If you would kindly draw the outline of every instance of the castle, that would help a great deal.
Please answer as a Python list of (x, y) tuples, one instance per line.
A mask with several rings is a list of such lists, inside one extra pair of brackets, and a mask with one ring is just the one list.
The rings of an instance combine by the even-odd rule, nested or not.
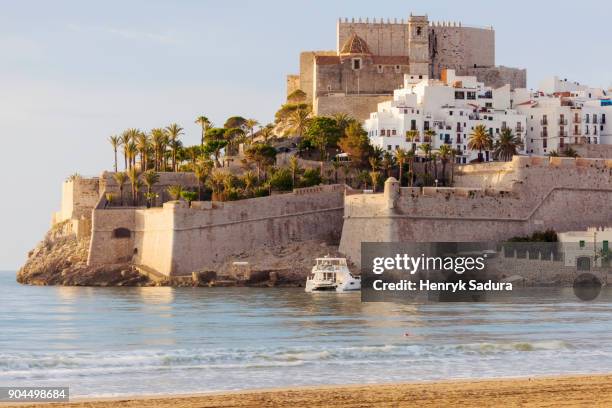
[(337, 45), (335, 51), (305, 51), (300, 54), (300, 74), (287, 76), (287, 97), (291, 96), (295, 91), (300, 90), (305, 93), (307, 102), (312, 103), (316, 115), (328, 115), (343, 112), (361, 120), (366, 119), (378, 103), (389, 99), (392, 92), (403, 84), (404, 74), (428, 76), (439, 79), (444, 69), (454, 69), (458, 75), (471, 75), (488, 86), (499, 87), (510, 84), (512, 88), (524, 88), (526, 84), (526, 70), (495, 65), (495, 33), (492, 27), (479, 28), (464, 26), (460, 23), (440, 22), (430, 22), (427, 16), (411, 16), (406, 20), (371, 20), (340, 19), (337, 23)]
[[(392, 178), (385, 183), (384, 194), (366, 194), (338, 185), (326, 185), (295, 190), (291, 193), (231, 202), (193, 202), (190, 208), (185, 202), (170, 201), (157, 208), (107, 206), (106, 194), (118, 190), (109, 172), (93, 179), (78, 178), (65, 182), (62, 209), (54, 217), (54, 223), (69, 223), (77, 236), (89, 239), (89, 265), (129, 263), (162, 276), (185, 276), (199, 270), (213, 270), (218, 263), (249, 250), (311, 239), (340, 241), (340, 251), (359, 265), (361, 242), (416, 242), (501, 240), (550, 228), (560, 232), (612, 225), (612, 159), (600, 159), (515, 156), (511, 162), (460, 165), (455, 168), (455, 188), (418, 188), (402, 187)], [(159, 191), (171, 183), (195, 184), (194, 175), (187, 173), (161, 173)]]

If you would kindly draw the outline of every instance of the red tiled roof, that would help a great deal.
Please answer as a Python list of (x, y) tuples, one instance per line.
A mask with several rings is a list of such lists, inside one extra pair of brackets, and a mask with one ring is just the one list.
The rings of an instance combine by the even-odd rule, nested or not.
[(322, 55), (315, 55), (315, 62), (319, 65), (335, 65), (340, 63), (340, 57), (338, 56)]

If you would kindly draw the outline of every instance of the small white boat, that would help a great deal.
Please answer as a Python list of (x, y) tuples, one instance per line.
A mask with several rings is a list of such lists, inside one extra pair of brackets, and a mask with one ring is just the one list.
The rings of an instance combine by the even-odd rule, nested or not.
[(325, 257), (316, 259), (316, 263), (313, 267), (310, 275), (308, 276), (305, 287), (305, 292), (328, 291), (342, 292), (357, 291), (361, 290), (361, 278), (351, 274), (345, 258), (333, 258)]

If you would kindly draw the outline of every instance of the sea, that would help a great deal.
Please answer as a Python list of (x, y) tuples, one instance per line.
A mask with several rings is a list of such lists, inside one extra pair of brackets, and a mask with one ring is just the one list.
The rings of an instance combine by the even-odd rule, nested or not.
[(0, 386), (68, 386), (72, 397), (108, 397), (112, 396), (196, 393), (295, 386), (378, 383), (456, 379), (608, 373), (612, 368), (612, 290), (606, 288), (597, 299), (587, 302), (578, 300), (569, 288), (534, 296), (517, 303), (430, 303), (424, 304), (362, 303), (359, 294), (305, 294), (301, 288), (171, 288), (167, 287), (117, 288), (26, 286), (15, 283), (15, 272), (1, 272), (0, 277)]

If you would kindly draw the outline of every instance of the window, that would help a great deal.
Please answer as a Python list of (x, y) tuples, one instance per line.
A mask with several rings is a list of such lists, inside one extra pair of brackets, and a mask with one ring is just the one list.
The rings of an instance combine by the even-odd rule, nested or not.
[(388, 145), (387, 148), (388, 151), (391, 151), (392, 149), (392, 145)]
[(412, 119), (411, 122), (411, 130), (416, 130), (417, 126), (416, 128), (416, 120)]
[(117, 229), (113, 230), (113, 238), (119, 239), (123, 239), (130, 238), (131, 236), (131, 232), (129, 229), (125, 228), (115, 228)]
[(417, 36), (421, 36), (422, 34), (422, 27), (417, 27), (416, 30), (416, 34)]
[(396, 133), (396, 129), (392, 129), (392, 135), (394, 135), (395, 137)]
[(361, 68), (361, 58), (353, 58), (352, 61), (352, 69), (355, 70), (360, 70)]
[(585, 240), (580, 240), (579, 242), (579, 246), (580, 248), (584, 248), (585, 246)]
[(467, 99), (470, 100), (475, 100), (476, 98), (476, 92), (472, 91), (468, 91), (467, 94)]
[(430, 124), (429, 126), (429, 121), (424, 121), (424, 130), (429, 130)]
[(463, 91), (455, 91), (455, 99), (465, 99), (465, 92)]
[(378, 73), (383, 73), (384, 71), (383, 65), (378, 65), (377, 68)]
[(395, 71), (396, 73), (400, 73), (401, 72), (401, 68), (400, 65), (395, 65)]

